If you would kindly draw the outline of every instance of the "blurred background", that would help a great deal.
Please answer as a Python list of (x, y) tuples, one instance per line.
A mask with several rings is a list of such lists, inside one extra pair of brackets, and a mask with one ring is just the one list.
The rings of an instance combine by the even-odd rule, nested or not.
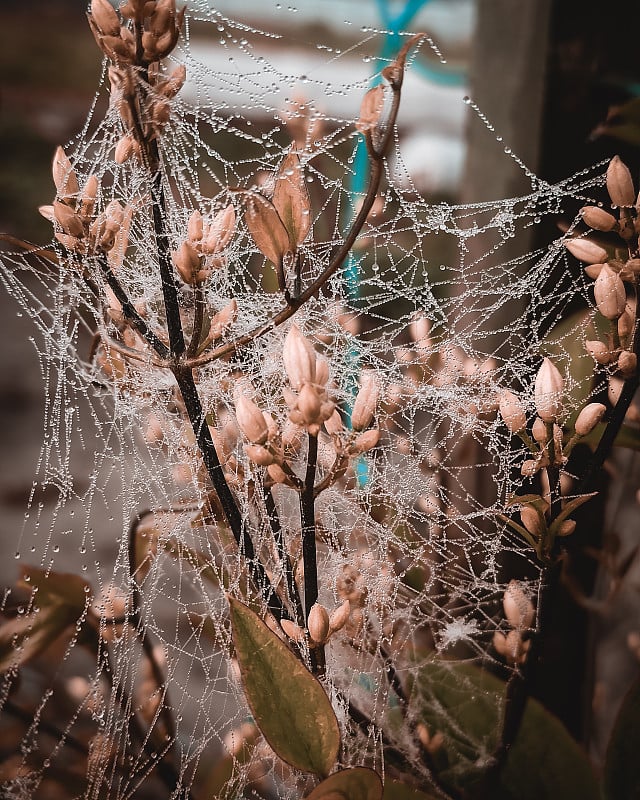
[[(409, 80), (399, 122), (403, 157), (417, 188), (431, 201), (473, 203), (531, 193), (532, 179), (510, 154), (543, 180), (556, 182), (618, 152), (637, 178), (640, 166), (640, 69), (635, 38), (640, 27), (640, 4), (609, 8), (576, 0), (326, 0), (220, 0), (213, 5), (222, 13), (284, 36), (270, 45), (291, 61), (290, 73), (320, 75), (335, 84), (367, 78), (367, 65), (359, 58), (349, 59), (347, 50), (365, 36), (364, 28), (391, 30), (390, 36), (375, 38), (385, 56), (398, 50), (394, 29), (427, 30), (443, 55), (444, 63), (426, 47)], [(67, 143), (82, 128), (103, 68), (87, 25), (83, 0), (9, 1), (0, 5), (0, 232), (41, 244), (50, 240), (50, 224), (37, 214), (37, 206), (52, 201), (51, 158), (57, 145)], [(44, 398), (41, 368), (32, 342), (33, 326), (2, 287), (0, 299), (0, 574), (5, 582), (15, 577), (15, 553), (42, 443)], [(558, 696), (550, 683), (547, 699), (579, 737), (585, 721), (583, 688)], [(559, 234), (555, 221), (531, 227), (529, 234), (501, 249), (500, 258), (504, 262), (541, 246)], [(580, 611), (573, 627), (576, 639), (563, 658), (567, 675), (583, 657), (588, 636), (585, 617)], [(212, 36), (195, 24), (192, 42), (194, 52), (214, 66), (220, 53)], [(304, 90), (321, 103), (321, 81), (309, 80)], [(79, 486), (91, 467), (91, 454), (77, 464)], [(594, 566), (585, 568), (585, 581), (594, 581)], [(567, 220), (572, 219), (577, 207), (562, 208)], [(357, 104), (338, 113), (356, 116)], [(470, 97), (485, 119), (462, 98)]]

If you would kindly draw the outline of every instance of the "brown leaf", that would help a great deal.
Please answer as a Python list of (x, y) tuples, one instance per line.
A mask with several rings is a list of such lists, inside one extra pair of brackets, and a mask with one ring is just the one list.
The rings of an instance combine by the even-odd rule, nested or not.
[(282, 162), (276, 176), (276, 184), (273, 199), (273, 204), (289, 235), (291, 249), (295, 250), (305, 239), (310, 229), (311, 209), (309, 196), (304, 175), (304, 170), (297, 153), (292, 150)]
[(290, 247), (289, 235), (274, 205), (268, 199), (256, 192), (247, 194), (245, 202), (245, 219), (250, 233), (257, 247), (263, 255), (276, 265), (281, 265), (285, 253), (289, 251)]

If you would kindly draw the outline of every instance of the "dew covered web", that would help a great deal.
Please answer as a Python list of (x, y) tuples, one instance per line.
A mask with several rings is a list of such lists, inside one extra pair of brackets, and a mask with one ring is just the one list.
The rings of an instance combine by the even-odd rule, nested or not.
[[(295, 316), (295, 323), (329, 364), (329, 397), (347, 416), (361, 369), (374, 370), (382, 393), (372, 427), (382, 431), (378, 447), (351, 461), (347, 473), (319, 495), (316, 505), (320, 602), (330, 611), (351, 598), (349, 621), (326, 645), (327, 685), (343, 731), (342, 764), (383, 767), (383, 738), (401, 752), (428, 786), (428, 773), (415, 741), (414, 722), (425, 719), (430, 735), (445, 733), (446, 769), (462, 772), (483, 764), (495, 747), (501, 700), (491, 682), (479, 691), (474, 667), (481, 664), (504, 679), (511, 668), (493, 646), (495, 632), (509, 632), (501, 601), (508, 581), (515, 576), (535, 603), (539, 572), (532, 549), (500, 520), (510, 496), (532, 489), (519, 473), (526, 449), (506, 428), (497, 410), (496, 392), (510, 387), (533, 413), (533, 379), (544, 354), (552, 354), (566, 379), (566, 417), (592, 362), (570, 361), (562, 342), (584, 340), (584, 325), (548, 335), (580, 297), (590, 303), (584, 277), (573, 277), (562, 243), (502, 264), (501, 247), (544, 217), (557, 215), (567, 197), (588, 202), (592, 188), (602, 184), (602, 167), (550, 187), (531, 176), (531, 195), (474, 206), (432, 205), (415, 190), (402, 158), (402, 142), (392, 142), (378, 201), (344, 267)], [(35, 651), (49, 607), (29, 585), (43, 583), (39, 570), (79, 575), (46, 592), (84, 591), (87, 604), (70, 641), (65, 635), (25, 667), (21, 687), (36, 713), (29, 727), (13, 725), (15, 765), (3, 788), (4, 797), (27, 798), (46, 785), (53, 796), (100, 798), (170, 796), (157, 760), (174, 764), (181, 781), (173, 797), (245, 796), (298, 797), (313, 784), (278, 760), (252, 726), (231, 650), (226, 592), (256, 602), (231, 533), (202, 511), (209, 487), (170, 372), (153, 364), (149, 349), (123, 324), (94, 257), (85, 259), (88, 281), (68, 265), (58, 272), (41, 259), (6, 256), (2, 281), (34, 321), (47, 397), (42, 450), (27, 521), (16, 545), (18, 564), (27, 576), (5, 599), (6, 615), (31, 619), (32, 633), (17, 644)], [(236, 300), (238, 317), (222, 333), (223, 343), (269, 320), (284, 306), (274, 272), (247, 232), (240, 190), (257, 186), (268, 196), (277, 170), (295, 139), (311, 199), (312, 231), (302, 245), (304, 287), (325, 267), (362, 199), (351, 190), (360, 135), (353, 125), (369, 82), (326, 86), (322, 77), (292, 75), (280, 62), (284, 41), (192, 2), (186, 19), (184, 36), (165, 68), (186, 64), (187, 84), (176, 97), (160, 140), (167, 203), (165, 223), (173, 252), (182, 244), (193, 209), (210, 216), (234, 202), (238, 219), (236, 233), (203, 288), (209, 318)], [(281, 358), (288, 321), (226, 358), (201, 365), (197, 372), (198, 389), (223, 457), (225, 472), (261, 559), (276, 582), (282, 571), (262, 501), (265, 469), (248, 460), (233, 416), (238, 389), (271, 414), (287, 443), (286, 454), (294, 473), (304, 476), (307, 436), (289, 422), (282, 390), (290, 388)], [(152, 329), (167, 338), (146, 174), (135, 158), (117, 166), (113, 151), (124, 130), (116, 108), (101, 114), (109, 91), (106, 71), (88, 125), (66, 149), (82, 186), (91, 174), (100, 179), (98, 211), (114, 198), (132, 211), (128, 247), (116, 274)], [(300, 521), (296, 491), (276, 484), (273, 493), (291, 560), (300, 561)], [(486, 731), (459, 723), (472, 689), (492, 723)], [(366, 29), (348, 57), (370, 61), (384, 32)], [(329, 474), (336, 445), (323, 428), (319, 437), (318, 480)], [(390, 658), (411, 702), (405, 716), (387, 673)], [(17, 688), (15, 668), (3, 674), (2, 697), (9, 704)], [(192, 318), (193, 291), (180, 284), (186, 331)], [(305, 85), (322, 83), (324, 100), (305, 104)], [(100, 619), (102, 645), (83, 622), (92, 613)], [(439, 56), (426, 40), (407, 60)], [(349, 703), (372, 723), (359, 725), (349, 716)], [(139, 618), (123, 626), (138, 594)], [(140, 352), (129, 360), (108, 341)], [(329, 64), (345, 56), (316, 49)], [(225, 60), (207, 61), (208, 51), (224, 52)], [(451, 256), (441, 263), (443, 239)], [(160, 676), (146, 655), (152, 648)]]

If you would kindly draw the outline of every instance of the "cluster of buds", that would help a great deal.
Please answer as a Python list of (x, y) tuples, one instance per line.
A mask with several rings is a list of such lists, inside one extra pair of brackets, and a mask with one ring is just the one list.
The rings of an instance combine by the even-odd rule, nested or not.
[[(169, 55), (177, 43), (182, 26), (186, 6), (177, 11), (175, 0), (128, 0), (120, 5), (119, 14), (108, 0), (92, 0), (90, 13), (88, 18), (91, 29), (100, 48), (109, 59), (116, 64), (145, 66), (159, 61)], [(130, 20), (133, 24), (133, 31), (128, 24)]]
[(583, 222), (595, 231), (604, 233), (613, 244), (610, 249), (606, 249), (591, 236), (570, 239), (565, 242), (566, 248), (577, 258), (586, 264), (585, 271), (589, 277), (595, 280), (594, 289), (596, 308), (609, 323), (609, 331), (605, 341), (588, 339), (585, 344), (586, 350), (597, 363), (618, 372), (622, 378), (634, 377), (637, 371), (637, 355), (634, 351), (634, 333), (636, 325), (636, 311), (634, 305), (628, 301), (625, 283), (636, 285), (640, 274), (640, 255), (638, 244), (640, 229), (639, 202), (636, 196), (632, 177), (626, 165), (617, 156), (612, 159), (607, 170), (606, 185), (612, 204), (612, 210), (617, 209), (617, 216), (597, 206), (585, 206), (581, 212)]
[(530, 640), (523, 638), (532, 627), (535, 617), (535, 611), (530, 599), (522, 589), (518, 581), (512, 580), (503, 595), (503, 607), (506, 619), (512, 629), (506, 635), (498, 631), (494, 634), (493, 641), (494, 649), (511, 664), (522, 664), (526, 659), (527, 652), (530, 647)]
[(202, 284), (210, 275), (213, 269), (219, 268), (224, 265), (224, 259), (221, 254), (231, 240), (235, 231), (236, 219), (234, 207), (230, 204), (219, 212), (210, 220), (205, 220), (199, 210), (194, 211), (189, 218), (187, 229), (187, 238), (173, 254), (173, 261), (180, 276), (185, 283), (192, 286)]
[(329, 398), (327, 388), (329, 373), (327, 361), (316, 354), (314, 347), (294, 323), (290, 329), (285, 339), (283, 350), (283, 363), (293, 391), (285, 388), (284, 393), (285, 402), (289, 408), (289, 419), (296, 425), (306, 428), (311, 435), (317, 436), (323, 423), (327, 421), (334, 413), (335, 405)]
[(116, 267), (122, 262), (128, 241), (128, 230), (131, 216), (131, 212), (123, 208), (117, 200), (111, 201), (101, 213), (95, 215), (96, 202), (100, 183), (95, 175), (90, 175), (80, 191), (78, 177), (62, 147), (58, 147), (53, 158), (52, 173), (56, 191), (56, 198), (53, 205), (40, 206), (39, 211), (44, 217), (53, 223), (55, 230), (55, 237), (67, 250), (81, 255), (97, 253), (104, 253), (108, 255), (111, 266)]
[(534, 387), (534, 399), (537, 415), (531, 427), (532, 439), (527, 432), (527, 416), (523, 403), (515, 394), (508, 390), (503, 390), (499, 396), (499, 409), (501, 417), (511, 433), (520, 437), (534, 454), (534, 458), (525, 460), (521, 468), (524, 477), (533, 477), (541, 468), (565, 466), (570, 451), (579, 439), (589, 434), (602, 419), (607, 409), (602, 403), (589, 403), (580, 412), (574, 424), (574, 435), (564, 446), (562, 429), (559, 422), (564, 410), (563, 405), (564, 381), (559, 371), (550, 359), (545, 358), (536, 376)]
[(306, 631), (296, 624), (289, 620), (283, 618), (281, 625), (284, 632), (292, 641), (301, 642), (308, 638), (311, 647), (315, 648), (325, 645), (333, 635), (342, 629), (348, 622), (350, 611), (349, 602), (345, 601), (330, 613), (322, 604), (316, 602), (310, 609), (308, 618)]
[(281, 470), (275, 473), (279, 478), (284, 459), (284, 455), (280, 430), (278, 424), (269, 412), (263, 412), (253, 400), (239, 391), (235, 399), (235, 409), (238, 426), (249, 442), (243, 447), (249, 459), (254, 463), (260, 466), (270, 467), (274, 465), (279, 466)]
[(163, 77), (157, 64), (152, 64), (147, 71), (147, 82), (145, 92), (141, 91), (142, 86), (136, 73), (132, 68), (112, 65), (108, 71), (111, 88), (111, 103), (118, 111), (126, 132), (117, 142), (114, 155), (115, 163), (122, 164), (132, 158), (142, 159), (142, 143), (152, 141), (159, 137), (169, 119), (171, 109), (170, 102), (182, 88), (186, 78), (186, 67), (180, 64), (168, 77)]
[[(505, 389), (500, 395), (499, 411), (509, 431), (520, 438), (535, 457), (524, 460), (521, 469), (523, 476), (530, 478), (544, 468), (548, 492), (556, 489), (550, 485), (552, 469), (557, 477), (560, 469), (566, 464), (570, 451), (580, 439), (588, 435), (602, 419), (607, 409), (602, 403), (588, 403), (580, 412), (575, 421), (573, 434), (565, 444), (561, 426), (559, 422), (563, 412), (563, 396), (564, 381), (559, 371), (549, 359), (545, 358), (536, 376), (534, 391), (535, 406), (537, 414), (531, 426), (531, 437), (528, 432), (525, 408), (518, 396)], [(576, 527), (576, 522), (567, 517), (592, 495), (581, 495), (569, 500), (562, 498), (562, 509), (553, 508), (546, 498), (535, 494), (513, 497), (509, 505), (517, 504), (521, 506), (520, 515), (521, 525), (501, 515), (502, 519), (528, 542), (536, 551), (542, 560), (550, 559), (555, 538), (572, 535)], [(564, 489), (562, 482), (564, 476), (560, 474), (560, 490)]]

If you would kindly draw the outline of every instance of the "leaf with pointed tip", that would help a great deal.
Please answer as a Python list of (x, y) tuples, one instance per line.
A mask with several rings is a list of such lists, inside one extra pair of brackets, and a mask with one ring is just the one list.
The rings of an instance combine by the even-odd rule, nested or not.
[(303, 242), (310, 230), (310, 200), (304, 176), (304, 169), (296, 152), (292, 151), (286, 156), (281, 165), (276, 176), (276, 183), (273, 198), (273, 204), (284, 226), (288, 232), (291, 250), (296, 250), (299, 244)]
[(240, 669), (245, 695), (255, 721), (270, 746), (281, 759), (295, 768), (326, 777), (335, 764), (340, 746), (340, 733), (337, 719), (327, 695), (319, 682), (258, 616), (245, 605), (234, 598), (229, 598), (234, 646)]
[(378, 773), (371, 769), (363, 767), (353, 767), (336, 772), (324, 780), (307, 796), (306, 800), (336, 800), (336, 798), (345, 798), (345, 800), (382, 800), (383, 794), (383, 788), (382, 781)]
[(267, 199), (257, 192), (251, 192), (246, 196), (245, 205), (245, 219), (249, 232), (260, 252), (276, 266), (281, 265), (285, 254), (290, 250), (289, 235), (274, 205)]

